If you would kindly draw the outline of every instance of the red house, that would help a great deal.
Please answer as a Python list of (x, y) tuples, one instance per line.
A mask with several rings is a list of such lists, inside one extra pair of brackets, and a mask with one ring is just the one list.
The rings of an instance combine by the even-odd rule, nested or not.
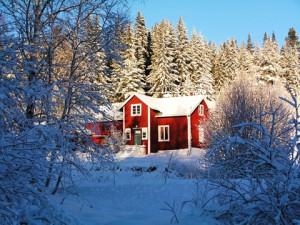
[(119, 106), (119, 110), (123, 112), (123, 119), (122, 124), (124, 137), (128, 145), (144, 145), (146, 148), (146, 154), (155, 153), (161, 150), (189, 149), (192, 147), (200, 147), (206, 144), (203, 124), (208, 116), (208, 103), (210, 106), (210, 102), (203, 96), (169, 97), (171, 98), (156, 98), (138, 94), (133, 94), (123, 103)]

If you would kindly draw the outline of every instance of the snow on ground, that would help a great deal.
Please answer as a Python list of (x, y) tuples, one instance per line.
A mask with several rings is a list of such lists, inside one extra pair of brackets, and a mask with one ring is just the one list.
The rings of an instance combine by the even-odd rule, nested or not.
[[(155, 154), (151, 154), (147, 156), (139, 154), (138, 150), (130, 150), (130, 148), (125, 151), (116, 155), (116, 167), (115, 174), (112, 170), (95, 167), (91, 169), (92, 173), (92, 177), (85, 178), (81, 175), (78, 175), (73, 178), (77, 186), (69, 187), (52, 197), (53, 204), (58, 205), (58, 210), (62, 210), (66, 214), (73, 216), (72, 224), (96, 225), (159, 225), (170, 224), (171, 220), (175, 225), (176, 219), (167, 204), (174, 206), (175, 214), (180, 224), (195, 225), (208, 225), (219, 224), (215, 219), (201, 215), (201, 211), (192, 206), (191, 202), (195, 195), (196, 188), (194, 175), (196, 170), (201, 164), (201, 159), (204, 153), (202, 149), (193, 149), (191, 155), (187, 157), (187, 150), (166, 151)], [(190, 201), (190, 203), (186, 203), (182, 209), (182, 203), (186, 201)]]

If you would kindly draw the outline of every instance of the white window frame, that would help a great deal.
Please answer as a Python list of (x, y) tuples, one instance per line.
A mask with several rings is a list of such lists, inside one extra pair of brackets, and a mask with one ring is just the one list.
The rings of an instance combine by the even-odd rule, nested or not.
[[(131, 129), (130, 128), (126, 128), (124, 131), (124, 139), (127, 140), (131, 140)], [(126, 135), (129, 134), (128, 136)]]
[[(170, 126), (168, 125), (159, 125), (158, 128), (158, 141), (161, 142), (166, 142), (170, 141)], [(167, 128), (167, 133), (168, 131), (167, 136), (167, 138), (164, 137), (166, 136), (165, 134), (162, 140), (161, 136), (161, 128)], [(165, 129), (164, 130), (165, 132)]]
[[(142, 105), (140, 104), (132, 104), (131, 107), (131, 116), (141, 116), (142, 114)], [(138, 111), (138, 106), (140, 110), (139, 109), (139, 114)], [(135, 114), (134, 111), (134, 107), (135, 109)]]
[(199, 105), (199, 107), (198, 112), (200, 116), (204, 116), (204, 105), (200, 104), (202, 105)]
[(148, 131), (147, 130), (149, 129), (145, 128), (142, 128), (142, 140), (147, 140), (148, 138)]
[(199, 143), (204, 143), (205, 141), (205, 135), (204, 128), (200, 126), (198, 128), (198, 133)]

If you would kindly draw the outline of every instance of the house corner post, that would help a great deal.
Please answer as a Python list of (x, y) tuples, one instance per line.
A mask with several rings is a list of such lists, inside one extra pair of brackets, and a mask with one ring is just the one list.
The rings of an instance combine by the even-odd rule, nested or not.
[(187, 115), (187, 126), (188, 126), (187, 128), (188, 132), (187, 130), (188, 146), (188, 155), (192, 154), (191, 153), (191, 138), (192, 140), (191, 133), (191, 116), (189, 115)]

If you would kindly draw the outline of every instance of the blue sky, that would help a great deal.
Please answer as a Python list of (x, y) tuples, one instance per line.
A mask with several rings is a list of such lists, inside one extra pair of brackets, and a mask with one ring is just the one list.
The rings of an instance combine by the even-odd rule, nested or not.
[(156, 23), (165, 18), (176, 26), (180, 16), (182, 16), (190, 35), (194, 27), (197, 32), (202, 34), (208, 40), (218, 44), (234, 37), (238, 42), (247, 41), (247, 37), (250, 32), (253, 43), (260, 43), (261, 45), (264, 33), (267, 32), (270, 36), (274, 30), (278, 44), (282, 45), (290, 27), (294, 27), (299, 37), (300, 35), (300, 0), (135, 0), (131, 10), (131, 15), (132, 21), (134, 21), (139, 10), (145, 18), (146, 25), (149, 29)]

